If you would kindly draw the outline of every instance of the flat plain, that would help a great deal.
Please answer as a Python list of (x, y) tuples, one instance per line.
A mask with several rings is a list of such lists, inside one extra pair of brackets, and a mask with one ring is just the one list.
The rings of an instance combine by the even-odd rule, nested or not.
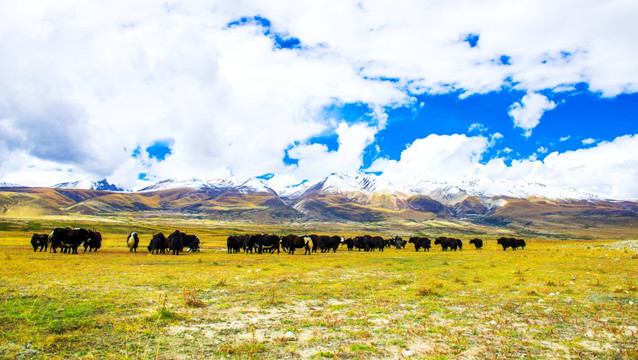
[[(410, 243), (405, 249), (386, 248), (384, 252), (347, 251), (344, 245), (335, 253), (302, 254), (227, 254), (225, 242), (227, 235), (264, 232), (282, 235), (290, 233), (336, 234), (347, 237), (365, 233), (390, 237), (392, 230), (348, 224), (291, 224), (283, 226), (176, 219), (119, 217), (0, 218), (0, 357), (22, 359), (42, 358), (121, 359), (276, 359), (508, 359), (515, 358), (538, 359), (627, 359), (638, 358), (638, 254), (635, 241), (604, 236), (597, 240), (582, 240), (577, 236), (558, 239), (524, 237), (528, 246), (522, 251), (503, 250), (496, 242), (498, 231), (479, 234), (486, 244), (484, 250), (476, 250), (467, 242), (478, 234), (450, 233), (464, 240), (463, 251), (445, 252), (434, 246), (430, 252), (416, 252)], [(33, 251), (29, 243), (32, 233), (45, 233), (58, 226), (85, 226), (101, 231), (104, 241), (100, 251), (75, 255)], [(153, 232), (169, 232), (177, 228), (198, 235), (203, 242), (202, 252), (177, 255), (150, 255), (145, 248)], [(130, 230), (142, 234), (138, 253), (130, 253), (124, 243)]]

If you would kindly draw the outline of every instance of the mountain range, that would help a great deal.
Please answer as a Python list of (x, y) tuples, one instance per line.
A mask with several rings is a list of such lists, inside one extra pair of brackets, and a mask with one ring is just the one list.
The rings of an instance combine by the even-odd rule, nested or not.
[(467, 178), (456, 184), (426, 181), (415, 181), (406, 186), (398, 187), (384, 179), (371, 174), (355, 176), (333, 174), (317, 182), (308, 182), (276, 191), (264, 179), (254, 178), (242, 181), (231, 179), (166, 179), (137, 191), (126, 191), (105, 181), (91, 182), (86, 180), (60, 184), (47, 188), (22, 187), (10, 184), (0, 184), (0, 214), (7, 216), (80, 214), (95, 215), (130, 213), (198, 217), (222, 220), (237, 220), (269, 223), (330, 222), (387, 223), (405, 227), (428, 222), (445, 221), (449, 224), (464, 223), (487, 227), (551, 233), (565, 229), (578, 230), (585, 234), (603, 229), (625, 235), (634, 233), (638, 225), (638, 202), (626, 200), (609, 200), (593, 194), (552, 187), (537, 183), (516, 183), (498, 182), (477, 178)]

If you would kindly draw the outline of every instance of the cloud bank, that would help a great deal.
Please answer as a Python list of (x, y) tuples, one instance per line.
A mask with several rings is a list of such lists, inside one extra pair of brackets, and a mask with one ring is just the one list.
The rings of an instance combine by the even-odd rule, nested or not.
[[(572, 91), (574, 84), (587, 83), (589, 90), (607, 98), (638, 91), (638, 73), (633, 60), (638, 57), (634, 36), (638, 31), (634, 16), (637, 6), (631, 1), (592, 2), (566, 1), (481, 2), (385, 1), (294, 1), (283, 3), (268, 1), (187, 1), (175, 3), (113, 1), (101, 7), (74, 1), (4, 2), (0, 10), (0, 180), (28, 185), (48, 185), (81, 177), (104, 178), (129, 188), (138, 188), (152, 181), (170, 177), (253, 176), (270, 173), (279, 187), (317, 179), (333, 172), (359, 172), (363, 166), (363, 154), (386, 124), (389, 109), (418, 107), (414, 95), (458, 93), (461, 98), (506, 89), (528, 92), (508, 110), (515, 124), (529, 136), (546, 112), (555, 108), (550, 93)], [(493, 140), (484, 136), (424, 134), (404, 151), (400, 159), (378, 158), (370, 168), (398, 179), (413, 175), (443, 179), (479, 172), (488, 176), (518, 176), (550, 183), (608, 168), (611, 164), (581, 162), (582, 169), (557, 160), (630, 149), (636, 137), (628, 136), (571, 153), (550, 153), (542, 160), (482, 159)], [(346, 104), (365, 104), (376, 112), (366, 119), (326, 116), (325, 109)], [(637, 197), (637, 193), (600, 177), (587, 182), (579, 178), (577, 186)], [(620, 174), (635, 183), (637, 167), (627, 159)], [(336, 150), (312, 139), (336, 136)]]
[[(638, 135), (621, 136), (612, 141), (599, 143), (593, 147), (573, 151), (548, 153), (542, 160), (534, 158), (513, 161), (508, 165), (505, 158), (494, 158), (486, 162), (480, 161), (490, 145), (489, 139), (483, 136), (447, 135), (432, 135), (416, 141), (402, 153), (399, 161), (379, 159), (371, 166), (370, 170), (383, 173), (383, 177), (398, 185), (408, 185), (420, 180), (459, 182), (459, 179), (477, 177), (524, 183), (539, 183), (561, 188), (571, 188), (579, 191), (595, 193), (619, 199), (636, 198), (636, 191), (633, 185), (638, 175), (638, 160), (635, 155), (638, 151)], [(538, 152), (544, 153), (546, 149)]]

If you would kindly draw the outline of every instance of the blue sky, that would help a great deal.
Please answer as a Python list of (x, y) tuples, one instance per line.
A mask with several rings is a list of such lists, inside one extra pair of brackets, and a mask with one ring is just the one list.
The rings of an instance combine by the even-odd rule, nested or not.
[(72, 1), (64, 3), (41, 1), (0, 6), (0, 181), (40, 187), (80, 178), (103, 179), (134, 190), (166, 178), (260, 178), (276, 189), (319, 180), (331, 173), (359, 174), (372, 172), (401, 187), (421, 181), (461, 182), (471, 177), (518, 184), (534, 182), (617, 198), (638, 198), (638, 188), (630, 185), (638, 180), (638, 69), (635, 65), (638, 4), (623, 0), (584, 4), (579, 1), (466, 2), (462, 1), (336, 1), (332, 2), (292, 1), (283, 6), (266, 1), (187, 0), (179, 3), (129, 2), (116, 0), (108, 9)]
[[(513, 126), (508, 110), (509, 106), (520, 99), (526, 93), (518, 91), (506, 90), (461, 99), (455, 94), (416, 97), (423, 107), (411, 108), (402, 108), (390, 111), (387, 127), (378, 134), (376, 143), (382, 149), (381, 156), (398, 159), (402, 150), (416, 139), (432, 134), (466, 134), (470, 135), (499, 133), (504, 136), (484, 156), (484, 161), (496, 156), (505, 156), (510, 159), (524, 159), (538, 153), (538, 149), (543, 147), (550, 151), (563, 152), (582, 148), (584, 139), (594, 139), (595, 143), (603, 141), (612, 141), (619, 136), (638, 133), (638, 95), (623, 95), (610, 99), (585, 91), (567, 94), (549, 94), (550, 98), (558, 104), (556, 108), (544, 114), (541, 123), (534, 128), (531, 136), (525, 137), (522, 130)], [(513, 152), (506, 155), (502, 153), (507, 147)], [(365, 160), (372, 161), (374, 157), (372, 154)], [(480, 124), (470, 130), (473, 124)]]

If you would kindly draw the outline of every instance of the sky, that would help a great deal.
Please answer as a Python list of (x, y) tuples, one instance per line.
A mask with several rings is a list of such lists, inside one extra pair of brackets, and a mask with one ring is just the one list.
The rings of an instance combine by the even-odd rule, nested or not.
[(276, 190), (323, 178), (332, 173), (378, 175), (399, 186), (420, 180), (453, 182), (472, 177), (518, 182), (535, 182), (600, 194), (612, 198), (638, 199), (638, 20), (638, 4), (635, 0), (431, 1), (256, 1), (64, 1), (0, 1), (0, 181), (30, 186), (46, 186), (79, 179), (106, 180), (129, 189), (138, 189), (165, 178), (263, 178)]

